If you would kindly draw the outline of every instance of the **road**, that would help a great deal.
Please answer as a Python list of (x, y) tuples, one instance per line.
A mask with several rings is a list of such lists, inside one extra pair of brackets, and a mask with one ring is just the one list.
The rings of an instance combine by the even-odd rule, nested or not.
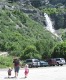
[(24, 68), (20, 69), (19, 75), (18, 78), (14, 78), (14, 70), (12, 70), (12, 75), (10, 79), (8, 79), (7, 70), (8, 69), (0, 69), (0, 80), (25, 80), (23, 79), (28, 80), (66, 80), (66, 65), (62, 66), (58, 66), (50, 67), (44, 67), (34, 68), (30, 68), (29, 70), (29, 74), (27, 78), (24, 78)]

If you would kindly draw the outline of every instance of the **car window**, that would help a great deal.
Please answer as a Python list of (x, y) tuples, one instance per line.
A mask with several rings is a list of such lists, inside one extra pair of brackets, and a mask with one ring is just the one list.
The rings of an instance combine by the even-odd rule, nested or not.
[(64, 60), (64, 58), (60, 59), (63, 60)]
[(56, 59), (58, 61), (61, 59)]
[(34, 62), (39, 62), (39, 60), (34, 60)]
[(26, 62), (32, 62), (32, 60), (26, 60)]

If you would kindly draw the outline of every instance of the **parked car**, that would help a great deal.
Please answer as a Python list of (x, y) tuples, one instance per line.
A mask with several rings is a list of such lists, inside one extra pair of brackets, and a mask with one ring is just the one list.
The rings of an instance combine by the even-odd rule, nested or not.
[(49, 66), (53, 66), (57, 65), (56, 59), (52, 58), (48, 59), (47, 61), (49, 65)]
[(39, 67), (40, 65), (40, 63), (38, 59), (26, 59), (26, 65), (27, 63), (29, 67)]
[(65, 64), (65, 59), (63, 58), (55, 58), (56, 62), (57, 62), (57, 66), (61, 65), (61, 66)]
[(40, 60), (40, 67), (48, 66), (49, 65), (48, 62)]

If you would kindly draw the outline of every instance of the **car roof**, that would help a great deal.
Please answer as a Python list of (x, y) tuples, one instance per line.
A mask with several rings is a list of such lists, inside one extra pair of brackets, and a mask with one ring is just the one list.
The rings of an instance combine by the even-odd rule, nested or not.
[(36, 59), (32, 58), (34, 59), (25, 59), (28, 60), (38, 60)]
[(57, 59), (65, 59), (63, 58), (54, 58)]

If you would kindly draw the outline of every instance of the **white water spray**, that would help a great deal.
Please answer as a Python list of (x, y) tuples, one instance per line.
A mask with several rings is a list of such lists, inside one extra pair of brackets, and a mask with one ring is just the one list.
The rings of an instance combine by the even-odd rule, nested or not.
[(46, 20), (46, 23), (47, 27), (46, 27), (48, 31), (49, 31), (53, 34), (58, 37), (58, 36), (55, 31), (51, 20), (49, 16), (45, 13), (44, 12), (44, 16)]

